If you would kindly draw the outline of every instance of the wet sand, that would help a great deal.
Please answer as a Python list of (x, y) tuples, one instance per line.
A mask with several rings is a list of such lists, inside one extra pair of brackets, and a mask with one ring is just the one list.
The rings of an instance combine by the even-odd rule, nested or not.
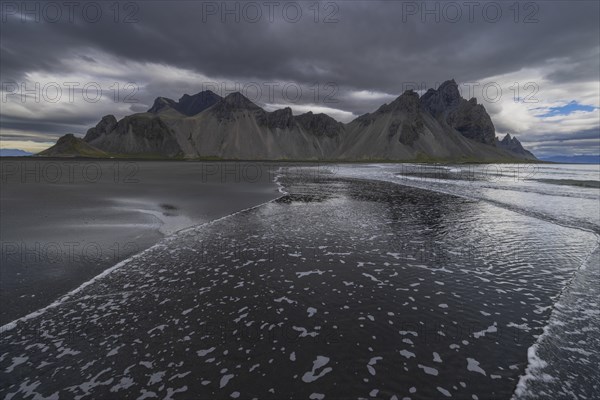
[(116, 263), (153, 245), (165, 236), (183, 228), (207, 222), (280, 196), (273, 181), (278, 165), (271, 163), (230, 162), (222, 163), (129, 161), (51, 160), (1, 159), (0, 164), (0, 220), (1, 253), (0, 280), (0, 326), (45, 306)]
[[(596, 245), (594, 234), (553, 224), (483, 202), (389, 183), (325, 176), (314, 178), (290, 175), (279, 179), (289, 193), (285, 197), (166, 239), (39, 316), (6, 328), (0, 346), (0, 395), (87, 396), (95, 398), (331, 398), (510, 398), (528, 363), (527, 352), (546, 325), (557, 297)], [(583, 385), (579, 393), (590, 393), (595, 388)]]

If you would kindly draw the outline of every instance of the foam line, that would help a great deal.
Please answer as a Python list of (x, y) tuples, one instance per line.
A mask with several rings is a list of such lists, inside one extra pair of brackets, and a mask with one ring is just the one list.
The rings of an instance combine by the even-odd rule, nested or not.
[(515, 400), (528, 393), (528, 382), (531, 380), (535, 380), (540, 378), (539, 373), (547, 364), (537, 353), (539, 346), (545, 339), (551, 335), (550, 329), (552, 321), (555, 317), (555, 312), (556, 306), (560, 303), (564, 293), (568, 290), (574, 280), (577, 273), (582, 269), (586, 268), (595, 252), (599, 251), (600, 243), (597, 243), (596, 247), (589, 253), (577, 269), (567, 284), (564, 286), (559, 294), (557, 301), (552, 306), (553, 308), (547, 324), (544, 326), (542, 334), (538, 336), (534, 344), (527, 349), (528, 364), (523, 375), (521, 375), (510, 400)]
[[(166, 243), (174, 239), (179, 235), (193, 230), (202, 228), (224, 220), (233, 216), (256, 209), (270, 203), (282, 198), (285, 194), (269, 201), (247, 208), (243, 209), (233, 213), (205, 223), (198, 225), (181, 229), (166, 237), (154, 245), (120, 262), (102, 272), (61, 297), (50, 304), (44, 307), (12, 321), (4, 325), (0, 326), (0, 332), (5, 332), (14, 329), (19, 322), (23, 322), (37, 317), (44, 314), (48, 310), (55, 308), (65, 303), (76, 294), (80, 292), (88, 286), (110, 274), (125, 265), (153, 249), (164, 247)], [(282, 193), (282, 186), (277, 180), (280, 174), (273, 180), (278, 184), (280, 193)]]

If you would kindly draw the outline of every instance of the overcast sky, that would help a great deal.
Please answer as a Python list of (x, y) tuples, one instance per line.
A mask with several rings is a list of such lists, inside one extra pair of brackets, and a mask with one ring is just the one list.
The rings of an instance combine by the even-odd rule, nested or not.
[(158, 95), (178, 100), (184, 93), (193, 94), (208, 88), (223, 96), (238, 90), (269, 111), (289, 105), (296, 115), (307, 111), (324, 112), (345, 123), (375, 109), (411, 88), (422, 91), (454, 77), (464, 98), (477, 97), (491, 115), (498, 135), (513, 134), (538, 156), (600, 153), (600, 10), (598, 1), (473, 2), (367, 1), (231, 2), (156, 1), (146, 2), (82, 2), (30, 3), (2, 2), (0, 30), (1, 118), (1, 147), (40, 151), (66, 132), (82, 135), (106, 113), (119, 117), (147, 110)]

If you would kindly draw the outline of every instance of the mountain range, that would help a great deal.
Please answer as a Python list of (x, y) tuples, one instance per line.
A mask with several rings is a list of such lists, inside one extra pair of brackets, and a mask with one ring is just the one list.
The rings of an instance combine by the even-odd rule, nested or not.
[(23, 151), (25, 150), (18, 149), (0, 148), (0, 157), (22, 157), (31, 156), (32, 154), (31, 152)]
[(541, 160), (551, 162), (573, 164), (600, 164), (600, 155), (582, 155), (564, 156), (559, 155), (555, 156), (550, 156), (541, 158)]
[(508, 135), (501, 140), (496, 139), (494, 126), (484, 107), (474, 98), (467, 100), (461, 97), (456, 82), (450, 80), (420, 96), (409, 89), (392, 102), (381, 106), (374, 112), (365, 114), (346, 124), (339, 122), (327, 115), (309, 112), (294, 116), (289, 106), (269, 113), (238, 92), (222, 97), (208, 90), (194, 95), (185, 95), (178, 101), (159, 96), (148, 111), (127, 116), (118, 121), (113, 115), (107, 115), (81, 139), (73, 136), (64, 136), (53, 146), (39, 154), (45, 156), (89, 156), (105, 157), (110, 156), (203, 159), (368, 161), (373, 160), (409, 161), (535, 161), (535, 156), (523, 148), (517, 139)]

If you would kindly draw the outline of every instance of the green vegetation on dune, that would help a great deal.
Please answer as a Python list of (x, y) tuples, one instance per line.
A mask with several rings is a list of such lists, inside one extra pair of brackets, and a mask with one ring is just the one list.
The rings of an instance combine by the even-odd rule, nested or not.
[(76, 137), (72, 134), (68, 134), (60, 137), (55, 145), (37, 154), (38, 156), (51, 157), (74, 157), (97, 158), (108, 158), (109, 154), (85, 142), (81, 139)]

